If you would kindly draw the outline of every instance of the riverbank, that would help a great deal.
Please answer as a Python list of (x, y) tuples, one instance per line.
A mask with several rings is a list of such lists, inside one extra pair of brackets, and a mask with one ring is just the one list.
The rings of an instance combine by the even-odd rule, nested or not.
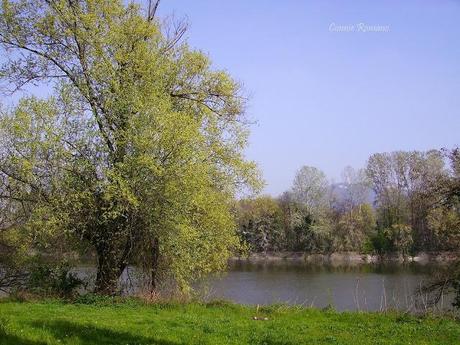
[(0, 301), (0, 345), (79, 344), (99, 345), (112, 344), (154, 344), (161, 345), (198, 344), (269, 344), (273, 345), (310, 344), (457, 344), (460, 337), (460, 322), (446, 317), (417, 317), (394, 313), (345, 313), (280, 306), (274, 306), (261, 308), (222, 303), (204, 304), (147, 304), (136, 301), (117, 304), (67, 304), (60, 302), (16, 302)]
[(443, 252), (419, 253), (413, 256), (406, 256), (389, 254), (382, 256), (353, 252), (340, 252), (324, 254), (312, 254), (304, 252), (267, 252), (265, 253), (252, 253), (248, 256), (240, 257), (234, 257), (230, 259), (230, 263), (241, 261), (248, 261), (253, 263), (264, 262), (289, 261), (289, 262), (322, 264), (335, 265), (354, 265), (374, 263), (396, 263), (413, 262), (424, 265), (427, 264), (448, 264), (456, 261), (460, 259), (459, 253), (453, 252)]

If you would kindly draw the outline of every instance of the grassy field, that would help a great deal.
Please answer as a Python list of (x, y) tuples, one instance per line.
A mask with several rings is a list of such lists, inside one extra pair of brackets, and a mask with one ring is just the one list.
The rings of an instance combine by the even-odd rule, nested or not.
[[(263, 344), (270, 345), (293, 344), (439, 344), (460, 344), (460, 322), (446, 318), (416, 317), (394, 314), (360, 313), (345, 313), (275, 306), (263, 308), (247, 307), (222, 303), (207, 304), (184, 304), (148, 305), (137, 302), (114, 304), (67, 304), (59, 302), (14, 302), (2, 301), (0, 305), (0, 344), (18, 345), (65, 344), (123, 344), (127, 345), (142, 344), (174, 345), (185, 344)], [(263, 320), (254, 320), (255, 315)]]

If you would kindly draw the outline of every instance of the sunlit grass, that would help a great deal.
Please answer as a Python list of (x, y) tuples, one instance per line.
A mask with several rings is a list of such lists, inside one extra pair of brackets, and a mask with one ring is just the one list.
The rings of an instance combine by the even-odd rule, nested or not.
[(278, 306), (256, 308), (224, 303), (205, 304), (144, 304), (139, 302), (108, 304), (67, 304), (60, 302), (6, 302), (0, 302), (0, 344), (17, 345), (62, 344), (156, 344), (167, 345), (190, 344), (347, 344), (460, 344), (460, 323), (450, 318), (417, 317), (393, 313), (382, 314), (374, 313), (345, 313)]

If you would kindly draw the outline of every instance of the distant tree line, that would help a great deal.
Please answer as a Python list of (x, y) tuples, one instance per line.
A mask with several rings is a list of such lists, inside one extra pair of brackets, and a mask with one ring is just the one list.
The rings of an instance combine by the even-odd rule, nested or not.
[(458, 150), (431, 150), (426, 152), (414, 151), (402, 151), (374, 154), (368, 159), (366, 167), (358, 170), (348, 167), (344, 169), (341, 183), (336, 184), (329, 182), (324, 173), (317, 168), (305, 166), (298, 170), (290, 189), (277, 198), (266, 196), (238, 201), (235, 210), (240, 238), (248, 244), (251, 252), (288, 251), (301, 251), (313, 253), (323, 253), (341, 251), (351, 251), (380, 254), (394, 253), (409, 255), (418, 252), (448, 251), (458, 249), (460, 241), (460, 213), (459, 194), (460, 162)]

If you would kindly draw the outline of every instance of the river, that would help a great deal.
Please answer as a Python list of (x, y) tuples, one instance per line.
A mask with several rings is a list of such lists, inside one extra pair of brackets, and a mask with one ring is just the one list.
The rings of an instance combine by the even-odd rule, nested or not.
[[(368, 264), (336, 267), (329, 265), (286, 262), (258, 262), (236, 261), (231, 264), (227, 273), (223, 275), (210, 277), (197, 286), (206, 300), (223, 299), (244, 304), (261, 305), (278, 303), (297, 304), (322, 308), (331, 306), (340, 311), (357, 310), (377, 311), (390, 309), (409, 310), (419, 310), (428, 307), (429, 296), (419, 293), (422, 286), (431, 281), (434, 275), (444, 268), (438, 265), (402, 264), (388, 264), (384, 265)], [(451, 296), (444, 296), (439, 302), (438, 307), (445, 309), (450, 306)]]
[[(309, 263), (289, 260), (263, 261), (234, 260), (230, 263), (227, 272), (217, 275), (212, 275), (193, 285), (198, 297), (207, 301), (216, 300), (225, 300), (237, 303), (253, 305), (286, 304), (320, 308), (332, 307), (340, 311), (380, 311), (394, 309), (405, 311), (425, 311), (429, 306), (430, 296), (420, 292), (422, 287), (429, 283), (441, 272), (450, 266), (443, 264), (396, 263), (378, 264), (350, 264), (334, 265), (323, 263)], [(121, 276), (120, 287), (125, 294), (136, 294), (142, 285), (136, 277), (136, 269), (131, 267)], [(77, 267), (74, 273), (88, 282), (87, 291), (94, 287), (95, 268), (92, 264)], [(450, 309), (453, 296), (446, 292), (435, 307), (444, 310)]]

